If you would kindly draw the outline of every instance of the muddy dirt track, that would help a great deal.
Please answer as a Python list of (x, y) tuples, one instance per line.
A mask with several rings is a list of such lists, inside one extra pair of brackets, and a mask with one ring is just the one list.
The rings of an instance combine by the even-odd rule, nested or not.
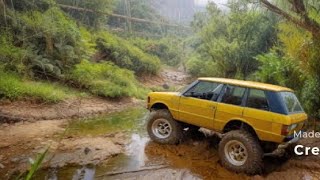
[[(45, 160), (44, 167), (37, 175), (35, 179), (49, 179), (54, 177), (60, 179), (167, 179), (281, 179), (320, 179), (320, 156), (296, 156), (286, 160), (275, 158), (265, 158), (266, 169), (263, 174), (251, 177), (244, 174), (236, 174), (221, 167), (217, 153), (218, 137), (207, 137), (200, 133), (196, 136), (186, 137), (183, 143), (179, 145), (160, 145), (149, 141), (144, 129), (146, 112), (143, 108), (135, 108), (124, 112), (108, 114), (97, 118), (69, 120), (43, 120), (32, 122), (23, 122), (12, 124), (1, 124), (0, 129), (0, 159), (1, 165), (0, 174), (7, 179), (14, 173), (23, 172), (29, 167), (30, 158), (34, 158), (36, 154), (44, 151), (46, 147), (50, 146), (50, 150)], [(303, 139), (300, 144), (320, 147), (320, 141), (316, 139)]]

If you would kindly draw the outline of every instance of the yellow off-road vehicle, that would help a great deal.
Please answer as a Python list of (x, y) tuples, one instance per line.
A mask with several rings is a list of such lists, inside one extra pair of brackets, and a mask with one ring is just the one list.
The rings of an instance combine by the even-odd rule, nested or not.
[(220, 135), (221, 139), (218, 148), (221, 164), (230, 170), (252, 174), (259, 173), (263, 167), (263, 163), (262, 159), (264, 155), (277, 155), (282, 154), (287, 147), (298, 140), (298, 137), (294, 137), (294, 131), (300, 131), (306, 123), (307, 117), (300, 104), (297, 98), (291, 89), (274, 85), (255, 82), (218, 78), (200, 78), (179, 92), (153, 92), (148, 95), (148, 108), (151, 112), (147, 126), (148, 134), (153, 141), (164, 144), (175, 144), (179, 143), (185, 131), (198, 131), (200, 127), (212, 130)]

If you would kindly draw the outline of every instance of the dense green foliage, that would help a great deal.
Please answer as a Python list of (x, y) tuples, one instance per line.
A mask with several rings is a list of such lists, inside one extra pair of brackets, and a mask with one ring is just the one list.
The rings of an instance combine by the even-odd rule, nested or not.
[(145, 52), (156, 56), (165, 64), (172, 66), (175, 66), (182, 62), (184, 54), (183, 51), (183, 41), (177, 38), (173, 37), (168, 37), (157, 40), (158, 39), (152, 39), (132, 38), (131, 41), (132, 43), (140, 48)]
[(107, 20), (107, 15), (106, 17), (104, 13), (111, 13), (112, 9), (114, 5), (114, 0), (89, 0), (91, 1), (85, 0), (57, 0), (57, 3), (86, 9), (93, 10), (99, 12), (104, 12), (102, 13), (98, 13), (87, 11), (80, 11), (76, 9), (64, 8), (62, 9), (66, 12), (72, 17), (79, 21), (80, 22), (90, 27), (98, 28), (104, 25)]
[(257, 56), (257, 58), (261, 64), (258, 71), (254, 74), (254, 79), (261, 81), (289, 87), (295, 90), (299, 96), (305, 109), (310, 115), (319, 116), (320, 99), (318, 95), (319, 91), (319, 85), (317, 67), (312, 67), (313, 63), (320, 65), (318, 61), (313, 59), (315, 51), (313, 50), (312, 35), (309, 33), (289, 23), (281, 23), (278, 27), (278, 38), (279, 44), (275, 46), (271, 52)]
[(92, 94), (105, 97), (112, 97), (112, 98), (124, 96), (134, 96), (140, 98), (144, 97), (142, 96), (147, 93), (147, 90), (139, 87), (138, 83), (135, 78), (133, 72), (120, 68), (108, 62), (100, 63), (91, 63), (84, 60), (73, 69), (68, 76), (68, 79), (79, 87), (82, 88), (88, 89)]
[[(114, 10), (114, 13), (133, 17), (137, 18), (150, 20), (153, 21), (159, 21), (162, 17), (155, 11), (151, 5), (151, 1), (149, 0), (133, 0), (127, 1), (123, 0), (121, 1), (116, 1), (116, 6)], [(108, 24), (113, 27), (117, 27), (129, 31), (129, 33), (138, 32), (142, 33), (145, 32), (155, 34), (161, 34), (162, 32), (162, 27), (160, 25), (151, 23), (146, 23), (131, 21), (129, 21), (125, 19), (119, 19), (115, 17), (110, 17)]]
[[(28, 1), (5, 1), (0, 3), (0, 64), (2, 71), (1, 82), (2, 86), (0, 90), (1, 98), (14, 100), (24, 98), (35, 99), (41, 101), (56, 102), (68, 97), (63, 90), (54, 90), (55, 85), (41, 82), (37, 83), (33, 80), (54, 80), (61, 84), (66, 84), (72, 86), (72, 82), (76, 83), (79, 87), (87, 89), (93, 94), (108, 97), (132, 96), (141, 97), (148, 92), (144, 89), (140, 88), (135, 76), (145, 74), (156, 74), (160, 68), (160, 60), (155, 56), (143, 51), (129, 41), (108, 32), (102, 26), (106, 21), (106, 15), (102, 14), (61, 7), (58, 3), (83, 8), (93, 9), (97, 11), (106, 12), (110, 12), (113, 5), (113, 0), (75, 1), (61, 0), (57, 1), (51, 0), (42, 0), (34, 2)], [(93, 61), (112, 61), (115, 65), (108, 63), (95, 64), (85, 61), (81, 62), (81, 59), (90, 59)], [(52, 92), (57, 94), (53, 97)], [(128, 69), (136, 73), (126, 70)]]
[(269, 14), (253, 9), (240, 9), (235, 5), (231, 8), (229, 14), (222, 11), (214, 4), (209, 4), (207, 15), (197, 16), (197, 17), (202, 18), (206, 16), (208, 22), (203, 22), (203, 20), (195, 20), (193, 24), (198, 32), (200, 42), (196, 48), (198, 54), (192, 55), (187, 65), (191, 74), (198, 76), (216, 76), (234, 78), (234, 77), (246, 79), (248, 76), (258, 68), (258, 64), (255, 58), (258, 54), (265, 52), (272, 46), (273, 36), (274, 32), (273, 25), (275, 22), (274, 17)]
[(134, 71), (138, 74), (145, 74), (147, 73), (156, 74), (160, 68), (160, 60), (155, 56), (150, 55), (145, 53), (140, 49), (129, 42), (121, 38), (106, 32), (100, 32), (97, 39), (97, 47), (100, 52), (102, 59), (110, 60), (120, 67), (129, 69)]
[[(42, 12), (37, 10), (23, 12), (14, 12), (14, 10), (7, 10), (8, 16), (7, 18), (11, 18), (3, 28), (1, 40), (0, 39), (1, 47), (0, 53), (4, 51), (4, 53), (0, 55), (0, 59), (7, 69), (13, 70), (19, 72), (24, 72), (33, 77), (37, 76), (44, 77), (53, 77), (57, 78), (61, 77), (65, 70), (68, 69), (78, 62), (80, 57), (80, 50), (78, 44), (80, 37), (79, 32), (77, 28), (76, 23), (69, 18), (61, 11), (56, 7), (52, 7)], [(0, 27), (4, 25), (3, 23)]]

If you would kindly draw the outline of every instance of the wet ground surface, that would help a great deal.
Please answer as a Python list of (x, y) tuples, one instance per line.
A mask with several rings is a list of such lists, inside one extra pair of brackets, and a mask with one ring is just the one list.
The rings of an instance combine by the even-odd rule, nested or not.
[[(222, 168), (218, 162), (216, 148), (217, 142), (213, 137), (207, 138), (200, 133), (195, 137), (188, 138), (181, 145), (160, 145), (153, 142), (149, 139), (145, 129), (146, 119), (148, 112), (142, 108), (136, 108), (123, 113), (117, 113), (107, 117), (101, 116), (96, 118), (74, 121), (70, 122), (67, 136), (84, 137), (98, 137), (107, 132), (111, 134), (116, 132), (116, 136), (121, 129), (121, 134), (127, 138), (125, 144), (123, 153), (119, 153), (112, 157), (102, 161), (96, 164), (93, 162), (81, 165), (73, 165), (78, 163), (56, 165), (56, 160), (51, 160), (51, 166), (57, 166), (53, 168), (51, 167), (42, 170), (37, 174), (36, 179), (133, 179), (191, 179), (230, 178), (234, 178), (241, 179), (246, 178), (246, 175), (237, 175)], [(54, 159), (60, 159), (61, 154), (58, 153)], [(81, 147), (79, 152), (82, 152)], [(73, 161), (69, 159), (68, 162)], [(61, 158), (67, 158), (63, 156)]]
[[(43, 121), (0, 128), (0, 162), (4, 164), (7, 169), (5, 178), (16, 169), (28, 169), (28, 159), (38, 153), (44, 151), (44, 147), (50, 146), (50, 151), (44, 163), (44, 167), (36, 174), (35, 179), (49, 179), (53, 180), (60, 179), (83, 179), (87, 180), (96, 179), (215, 179), (297, 179), (320, 179), (320, 161), (319, 156), (311, 156), (293, 157), (289, 160), (274, 158), (265, 158), (266, 168), (262, 175), (248, 176), (244, 174), (237, 174), (226, 170), (220, 165), (217, 150), (219, 139), (213, 136), (206, 136), (199, 132), (199, 134), (185, 137), (184, 141), (179, 145), (159, 145), (149, 140), (145, 127), (148, 112), (143, 107), (135, 107), (121, 112), (89, 118), (60, 121)], [(303, 144), (320, 147), (320, 140), (305, 140)], [(16, 138), (3, 137), (9, 132), (13, 133)]]

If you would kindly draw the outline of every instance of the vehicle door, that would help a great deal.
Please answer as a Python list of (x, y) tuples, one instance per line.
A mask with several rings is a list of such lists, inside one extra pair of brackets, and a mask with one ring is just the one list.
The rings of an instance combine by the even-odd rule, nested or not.
[[(246, 103), (246, 107), (243, 112), (243, 118), (247, 120), (255, 129), (257, 133), (263, 136), (268, 136), (269, 134), (265, 132), (269, 132), (272, 131), (273, 120), (275, 116), (273, 115), (275, 114), (270, 111), (270, 105), (269, 105), (266, 93), (264, 90), (254, 89), (249, 89)], [(263, 139), (268, 139), (268, 137), (259, 137)]]
[(180, 99), (179, 106), (179, 119), (187, 123), (203, 127), (209, 128), (213, 128), (213, 121), (216, 108), (217, 104), (217, 100), (221, 91), (223, 84), (213, 82), (205, 81), (200, 81), (184, 93), (182, 95)]
[(214, 129), (221, 130), (224, 126), (229, 120), (236, 120), (242, 118), (242, 114), (244, 109), (243, 103), (244, 105), (244, 100), (246, 89), (247, 88), (231, 85), (225, 85), (222, 90), (221, 94), (218, 100), (217, 108), (214, 121)]

